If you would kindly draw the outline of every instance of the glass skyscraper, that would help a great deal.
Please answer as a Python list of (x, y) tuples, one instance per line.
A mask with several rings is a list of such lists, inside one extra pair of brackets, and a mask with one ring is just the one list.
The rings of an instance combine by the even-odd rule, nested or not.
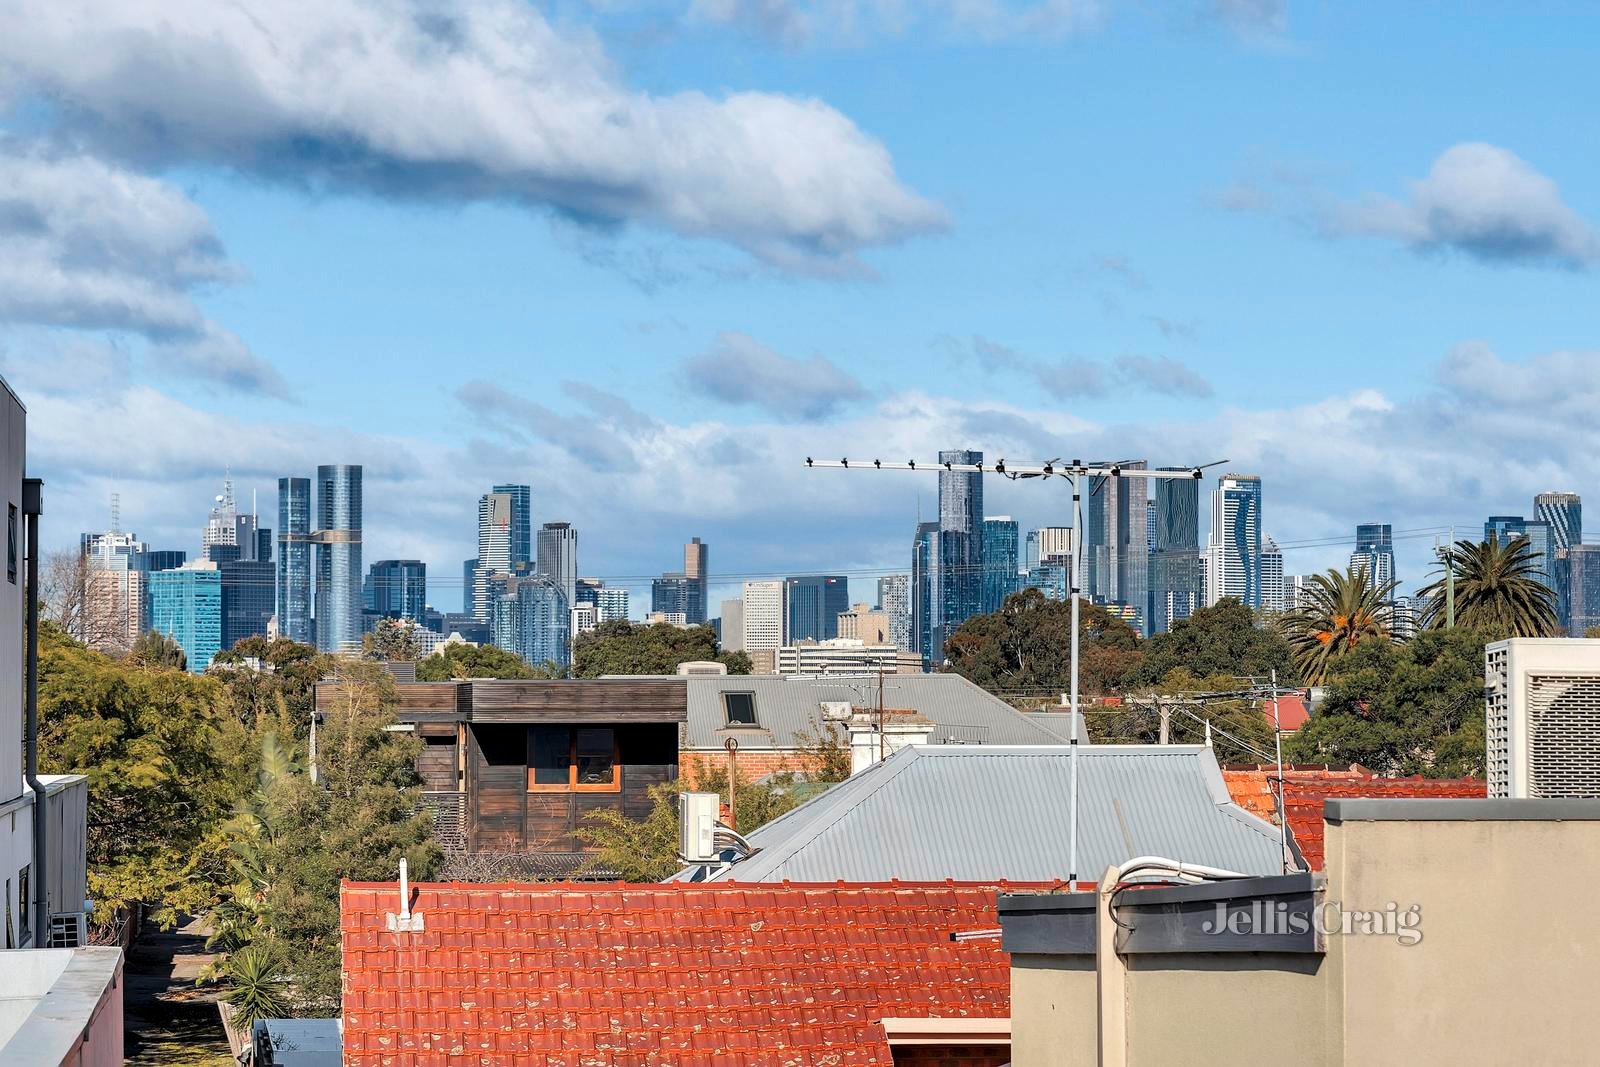
[(838, 615), (849, 610), (848, 578), (844, 576), (802, 576), (786, 578), (786, 593), (788, 617), (787, 628), (787, 644), (794, 644), (804, 640), (826, 640), (838, 637)]
[(916, 651), (912, 635), (910, 574), (898, 574), (880, 577), (877, 581), (877, 608), (889, 616), (890, 639), (897, 648), (908, 651)]
[(1350, 558), (1350, 567), (1365, 574), (1368, 588), (1375, 589), (1383, 587), (1396, 577), (1395, 572), (1392, 525), (1383, 523), (1363, 523), (1356, 526), (1355, 548)]
[(1569, 585), (1567, 599), (1569, 614), (1567, 622), (1569, 636), (1580, 639), (1590, 627), (1600, 626), (1600, 545), (1587, 545), (1579, 543), (1567, 549), (1567, 570)]
[(1206, 604), (1213, 604), (1226, 597), (1234, 598), (1253, 608), (1262, 608), (1262, 483), (1258, 475), (1224, 474), (1211, 494), (1212, 515), (1206, 565)]
[(983, 568), (982, 599), (982, 611), (986, 613), (1000, 610), (1006, 598), (1019, 589), (1019, 524), (1008, 516), (985, 517), (983, 522), (981, 547)]
[(935, 596), (934, 556), (938, 539), (938, 523), (926, 522), (918, 525), (913, 544), (910, 586), (913, 651), (920, 653), (925, 663), (936, 664), (942, 661), (942, 646), (935, 646), (933, 633), (933, 603)]
[(512, 574), (518, 563), (533, 563), (531, 509), (531, 488), (524, 485), (507, 484), (495, 486), (480, 498), (478, 517), (479, 554), (469, 576), (471, 612), (487, 622), (491, 612), (490, 576)]
[[(1148, 635), (1145, 619), (1148, 609), (1149, 582), (1148, 479), (1135, 476), (1109, 477), (1090, 478), (1083, 506), (1085, 525), (1080, 589), (1096, 603), (1130, 607), (1139, 621), (1135, 627)], [(1147, 468), (1145, 460), (1120, 463), (1123, 469), (1135, 471)]]
[(175, 640), (185, 651), (188, 671), (198, 674), (204, 672), (222, 646), (222, 584), (218, 564), (202, 559), (179, 568), (151, 573), (149, 585), (151, 628)]
[(577, 570), (577, 532), (568, 522), (549, 522), (540, 527), (537, 533), (536, 556), (536, 571), (558, 581), (570, 605), (576, 602)]
[(493, 585), (496, 592), (492, 610), (492, 626), (495, 645), (519, 656), (532, 666), (538, 666), (550, 661), (563, 668), (570, 664), (570, 642), (571, 608), (558, 584), (547, 576), (527, 574), (497, 578)]
[[(946, 641), (962, 623), (983, 610), (983, 541), (981, 529), (983, 510), (983, 485), (981, 472), (941, 470), (939, 477), (939, 513), (937, 546), (933, 561), (933, 591), (930, 644), (936, 655), (934, 662), (940, 662)], [(983, 452), (970, 450), (942, 450), (939, 454), (939, 463), (974, 465), (982, 463)]]
[(221, 589), (221, 649), (231, 649), (239, 640), (253, 636), (265, 636), (274, 610), (274, 565), (270, 560), (250, 559), (232, 559), (217, 563)]
[(1535, 496), (1535, 509), (1538, 519), (1550, 525), (1553, 544), (1553, 558), (1549, 568), (1557, 594), (1558, 617), (1564, 628), (1571, 629), (1570, 578), (1569, 556), (1572, 548), (1582, 544), (1582, 508), (1580, 495), (1570, 492), (1545, 492)]
[(364, 592), (365, 609), (374, 614), (394, 619), (409, 619), (421, 624), (426, 606), (426, 566), (420, 560), (381, 560), (370, 565)]
[(313, 626), (311, 543), (311, 499), (310, 480), (306, 478), (283, 477), (278, 480), (278, 546), (275, 605), (278, 635), (297, 642), (311, 644), (315, 637)]
[(363, 498), (361, 465), (323, 465), (318, 467), (316, 525), (312, 538), (316, 546), (315, 621), (318, 648), (326, 653), (360, 645), (363, 629), (362, 562)]
[(1150, 634), (1169, 631), (1175, 621), (1190, 617), (1202, 604), (1205, 593), (1199, 541), (1199, 479), (1156, 479), (1150, 513), (1149, 605), (1147, 614)]
[(1543, 585), (1558, 593), (1556, 558), (1556, 535), (1551, 523), (1540, 520), (1529, 520), (1522, 516), (1499, 515), (1489, 517), (1484, 526), (1484, 541), (1496, 540), (1503, 548), (1519, 537), (1526, 537), (1533, 557), (1534, 577)]

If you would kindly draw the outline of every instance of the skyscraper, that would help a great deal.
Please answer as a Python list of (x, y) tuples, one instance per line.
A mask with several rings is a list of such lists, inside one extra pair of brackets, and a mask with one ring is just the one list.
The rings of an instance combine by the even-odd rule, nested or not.
[(1570, 629), (1571, 621), (1569, 558), (1571, 548), (1582, 543), (1582, 508), (1580, 495), (1572, 492), (1544, 492), (1535, 497), (1536, 517), (1550, 526), (1553, 545), (1553, 556), (1549, 568), (1557, 596), (1558, 618), (1564, 628)]
[(936, 562), (939, 528), (936, 522), (925, 522), (918, 525), (914, 539), (910, 583), (913, 650), (921, 654), (925, 663), (934, 664), (942, 661), (942, 647), (934, 644), (934, 602), (937, 596), (936, 581)]
[(1569, 606), (1568, 632), (1571, 637), (1580, 638), (1592, 627), (1600, 626), (1600, 544), (1573, 544), (1567, 551), (1567, 571), (1569, 586), (1566, 599)]
[(99, 534), (82, 534), (81, 543), (85, 571), (79, 637), (92, 648), (114, 654), (125, 653), (148, 625), (148, 546), (133, 535), (116, 529), (116, 512), (113, 506), (113, 529)]
[(525, 574), (495, 576), (492, 586), (496, 593), (492, 609), (492, 623), (495, 645), (518, 655), (535, 667), (550, 661), (563, 668), (570, 664), (571, 627), (572, 613), (557, 582), (545, 575)]
[(1355, 548), (1350, 558), (1350, 568), (1365, 574), (1368, 589), (1380, 589), (1395, 579), (1395, 573), (1392, 525), (1382, 523), (1366, 523), (1356, 526)]
[(475, 558), (463, 560), (462, 613), (470, 615), (474, 613), (475, 598), (474, 600), (475, 578), (479, 561)]
[(567, 522), (547, 522), (537, 532), (536, 559), (536, 569), (538, 573), (549, 576), (557, 582), (570, 606), (575, 602), (577, 575), (577, 535), (575, 529)]
[(1026, 545), (1024, 563), (1024, 569), (1030, 570), (1051, 557), (1069, 557), (1072, 551), (1072, 527), (1042, 527), (1031, 531), (1026, 536)]
[(608, 587), (602, 587), (596, 591), (597, 623), (628, 619), (630, 614), (630, 595), (628, 589)]
[(788, 616), (785, 644), (794, 644), (804, 640), (828, 640), (838, 636), (838, 615), (849, 610), (848, 578), (844, 576), (824, 576), (814, 575), (786, 578), (786, 593)]
[(1484, 541), (1497, 540), (1503, 548), (1520, 537), (1525, 537), (1529, 543), (1535, 579), (1559, 595), (1560, 591), (1558, 584), (1559, 570), (1556, 564), (1556, 533), (1551, 523), (1540, 520), (1529, 520), (1521, 516), (1500, 515), (1489, 517), (1484, 526)]
[[(939, 662), (947, 639), (965, 620), (982, 611), (983, 595), (982, 531), (983, 491), (982, 475), (978, 472), (941, 470), (939, 477), (939, 515), (937, 545), (933, 560), (933, 588), (930, 644)], [(980, 450), (942, 450), (939, 454), (940, 464), (980, 465), (984, 456)]]
[(1019, 589), (1019, 527), (1017, 522), (1008, 516), (984, 517), (981, 550), (983, 573), (981, 609), (986, 613), (1000, 610), (1006, 598)]
[(1206, 602), (1209, 606), (1226, 597), (1235, 598), (1254, 609), (1262, 607), (1261, 534), (1262, 480), (1256, 475), (1224, 474), (1211, 494), (1211, 524), (1206, 563)]
[(772, 651), (787, 643), (788, 608), (786, 595), (787, 583), (783, 581), (746, 581), (743, 585), (743, 650), (748, 652), (757, 651)]
[[(1079, 588), (1097, 603), (1132, 607), (1139, 622), (1135, 627), (1147, 634), (1149, 540), (1147, 531), (1149, 490), (1147, 478), (1132, 476), (1091, 478), (1083, 505), (1085, 526)], [(1126, 461), (1117, 465), (1126, 470), (1144, 470), (1146, 461)]]
[(315, 623), (318, 649), (328, 652), (359, 645), (362, 634), (362, 552), (363, 506), (362, 466), (358, 465), (320, 465), (317, 470), (317, 496), (316, 527), (311, 537), (316, 546)]
[(1202, 604), (1205, 594), (1199, 542), (1199, 481), (1195, 479), (1163, 479), (1155, 479), (1149, 536), (1151, 547), (1150, 569), (1149, 630), (1151, 634), (1169, 631), (1175, 621), (1190, 617)]
[(877, 582), (877, 607), (890, 617), (890, 640), (898, 648), (908, 651), (915, 651), (912, 635), (910, 577), (907, 573), (880, 577)]
[(744, 650), (744, 632), (743, 601), (739, 599), (728, 599), (721, 602), (719, 616), (719, 639), (721, 650), (729, 652)]
[(1281, 613), (1289, 607), (1282, 552), (1272, 537), (1266, 536), (1264, 540), (1261, 556), (1261, 606), (1264, 610), (1275, 613)]
[(426, 604), (426, 566), (421, 560), (380, 560), (370, 565), (364, 592), (365, 609), (377, 615), (393, 619), (408, 619), (422, 624)]
[(275, 606), (279, 636), (308, 645), (314, 641), (312, 588), (311, 501), (310, 480), (306, 478), (283, 477), (278, 480), (278, 541)]
[[(221, 614), (220, 647), (224, 650), (231, 649), (238, 641), (251, 636), (265, 636), (274, 611), (274, 566), (270, 560), (234, 558), (217, 562), (221, 596)], [(236, 553), (242, 546), (212, 546), (212, 551), (225, 547), (231, 547)]]
[(205, 549), (213, 545), (238, 545), (238, 528), (233, 485), (230, 475), (225, 477), (223, 491), (214, 498), (214, 503), (202, 532), (201, 545), (203, 555)]
[(479, 554), (470, 577), (472, 613), (487, 621), (491, 612), (489, 576), (511, 574), (515, 563), (532, 561), (531, 526), (531, 488), (524, 485), (495, 485), (491, 491), (480, 497), (478, 517)]
[(217, 564), (208, 560), (197, 560), (178, 568), (154, 573), (150, 577), (151, 628), (177, 642), (185, 652), (188, 670), (193, 673), (203, 673), (222, 645), (222, 600), (221, 577)]
[(690, 583), (689, 592), (694, 601), (685, 612), (688, 621), (692, 624), (705, 622), (708, 617), (708, 546), (695, 536), (684, 547), (684, 576)]

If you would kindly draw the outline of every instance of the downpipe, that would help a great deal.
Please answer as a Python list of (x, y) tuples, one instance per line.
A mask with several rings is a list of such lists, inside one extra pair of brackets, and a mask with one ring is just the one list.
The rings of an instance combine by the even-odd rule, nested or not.
[(23, 479), (23, 510), (27, 520), (26, 674), (25, 767), (26, 784), (34, 793), (33, 816), (33, 896), (34, 920), (33, 945), (38, 947), (48, 946), (50, 933), (49, 879), (47, 875), (48, 841), (47, 812), (47, 789), (38, 776), (38, 762), (39, 524), (42, 511), (42, 481), (38, 479)]

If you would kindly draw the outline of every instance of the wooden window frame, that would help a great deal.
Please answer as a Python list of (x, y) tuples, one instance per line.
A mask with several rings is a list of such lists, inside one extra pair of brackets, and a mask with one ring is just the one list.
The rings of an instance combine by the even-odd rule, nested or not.
[[(527, 769), (527, 792), (532, 793), (621, 793), (623, 769), (620, 757), (620, 740), (615, 727), (596, 727), (569, 725), (567, 729), (569, 737), (568, 754), (568, 782), (561, 784), (536, 784), (534, 778), (537, 768), (530, 765)], [(577, 733), (582, 729), (608, 729), (612, 734), (612, 760), (613, 774), (611, 783), (597, 784), (578, 783)]]

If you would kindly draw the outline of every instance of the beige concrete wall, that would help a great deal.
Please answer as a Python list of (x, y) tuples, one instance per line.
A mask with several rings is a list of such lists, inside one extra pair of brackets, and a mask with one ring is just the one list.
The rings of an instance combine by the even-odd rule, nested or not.
[(1017, 954), (1012, 957), (1011, 985), (1012, 1039), (1012, 1067), (1073, 1067), (1096, 1063), (1096, 978), (1092, 957), (1034, 956)]
[(1315, 957), (1250, 954), (1130, 956), (1126, 995), (1128, 1026), (1127, 1065), (1134, 1067), (1180, 1064), (1225, 1064), (1229, 1067), (1278, 1067), (1290, 1063), (1310, 1067), (1327, 1063), (1320, 1046), (1326, 1008), (1325, 979)]
[(1329, 1043), (1342, 1043), (1344, 1063), (1407, 1062), (1474, 1064), (1594, 1062), (1595, 995), (1600, 989), (1600, 937), (1590, 905), (1600, 883), (1600, 822), (1379, 821), (1331, 824), (1326, 831), (1329, 898), (1352, 908), (1378, 909), (1390, 902), (1420, 905), (1422, 941), (1408, 948), (1391, 937), (1370, 935), (1329, 937), (1330, 972), (1341, 976), (1335, 996), (1343, 1002), (1342, 1026)]

